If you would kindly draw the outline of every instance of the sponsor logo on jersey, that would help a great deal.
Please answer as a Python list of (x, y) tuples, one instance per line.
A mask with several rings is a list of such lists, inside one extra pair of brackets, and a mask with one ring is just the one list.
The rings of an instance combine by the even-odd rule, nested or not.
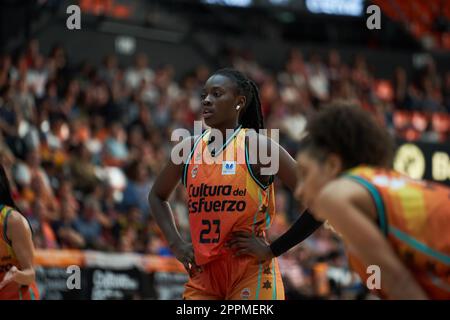
[(241, 292), (241, 299), (246, 300), (248, 300), (250, 297), (251, 292), (249, 288), (244, 288)]
[(192, 168), (191, 173), (191, 177), (194, 178), (197, 176), (198, 170), (198, 165), (196, 165)]
[[(243, 212), (247, 205), (246, 201), (234, 198), (232, 197), (245, 197), (247, 190), (243, 189), (235, 188), (231, 185), (209, 185), (203, 183), (199, 185), (194, 185), (192, 184), (188, 186), (188, 190), (189, 202), (188, 200), (189, 213), (210, 212)], [(224, 197), (222, 200), (215, 197)], [(214, 197), (212, 200), (211, 197)]]
[(236, 172), (236, 162), (234, 161), (224, 161), (222, 164), (222, 175), (234, 175)]

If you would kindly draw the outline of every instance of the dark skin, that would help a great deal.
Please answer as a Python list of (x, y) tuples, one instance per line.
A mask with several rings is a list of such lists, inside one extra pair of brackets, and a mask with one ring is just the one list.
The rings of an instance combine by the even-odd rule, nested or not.
[(15, 282), (18, 284), (27, 286), (32, 284), (35, 280), (35, 272), (33, 264), (34, 248), (31, 230), (25, 218), (18, 212), (13, 210), (8, 218), (7, 238), (11, 241), (13, 250), (20, 264), (20, 268), (12, 266), (0, 282), (0, 290), (10, 283)]
[[(180, 182), (182, 176), (183, 164), (176, 164), (170, 159), (157, 178), (149, 195), (149, 202), (155, 218), (176, 258), (180, 261), (191, 275), (195, 271), (202, 271), (195, 261), (192, 244), (182, 239), (177, 229), (168, 199)], [(221, 131), (226, 138), (226, 129), (235, 129), (238, 125), (239, 114), (246, 108), (246, 96), (238, 94), (238, 88), (231, 78), (221, 75), (214, 75), (209, 78), (204, 87), (201, 97), (204, 118), (207, 125)], [(235, 250), (237, 255), (249, 254), (261, 260), (271, 259), (273, 255), (268, 245), (263, 239), (244, 233), (237, 233), (232, 235), (232, 239), (227, 245)], [(293, 193), (296, 185), (296, 161), (290, 156), (286, 150), (266, 136), (255, 133), (258, 140), (258, 145), (263, 144), (267, 146), (267, 150), (271, 150), (272, 145), (279, 150), (279, 169), (277, 176)], [(261, 175), (261, 169), (264, 167), (257, 158), (257, 163), (252, 165), (252, 169), (262, 183), (267, 183), (270, 177)], [(189, 137), (181, 142), (181, 147), (188, 147), (192, 149), (196, 137)], [(212, 142), (209, 146), (210, 150), (219, 147)], [(250, 154), (256, 154), (258, 150), (249, 149)]]

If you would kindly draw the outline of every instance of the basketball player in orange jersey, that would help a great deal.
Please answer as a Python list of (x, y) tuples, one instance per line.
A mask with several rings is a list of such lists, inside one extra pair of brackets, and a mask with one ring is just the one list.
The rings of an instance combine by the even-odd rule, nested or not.
[(298, 185), (295, 193), (319, 220), (328, 221), (346, 244), (350, 264), (359, 274), (365, 283), (374, 272), (367, 272), (367, 267), (372, 265), (380, 267), (381, 285), (376, 291), (381, 297), (391, 299), (450, 299), (450, 188), (432, 182), (413, 180), (390, 169), (391, 157), (393, 148), (387, 132), (379, 127), (369, 114), (359, 108), (345, 107), (330, 107), (317, 114), (307, 125), (308, 136), (304, 140), (298, 156)]
[(0, 267), (0, 300), (34, 300), (40, 298), (35, 281), (35, 271), (33, 265), (34, 249), (31, 228), (26, 218), (20, 214), (15, 204), (11, 194), (9, 183), (6, 173), (2, 165), (0, 165)]
[[(265, 230), (269, 227), (275, 210), (274, 197), (273, 176), (262, 174), (264, 166), (258, 155), (256, 161), (249, 161), (249, 156), (257, 154), (256, 146), (265, 146), (267, 151), (277, 149), (279, 156), (279, 168), (277, 175), (286, 186), (294, 191), (296, 183), (295, 169), (297, 163), (283, 148), (269, 138), (255, 131), (264, 128), (258, 90), (254, 82), (248, 79), (241, 73), (232, 69), (222, 69), (213, 74), (206, 82), (201, 97), (204, 121), (210, 128), (220, 130), (225, 143), (221, 145), (211, 139), (211, 130), (207, 130), (200, 136), (187, 138), (180, 143), (191, 151), (182, 164), (177, 164), (171, 159), (159, 175), (149, 195), (149, 201), (155, 218), (177, 259), (182, 262), (189, 274), (189, 280), (185, 287), (183, 299), (269, 299), (284, 299), (284, 291), (276, 257), (309, 235), (321, 225), (307, 211), (301, 215), (289, 231), (271, 244), (262, 246), (259, 252), (260, 259), (241, 251), (238, 255), (227, 243), (237, 233), (247, 234), (258, 243), (264, 241)], [(192, 243), (185, 242), (179, 235), (168, 200), (181, 179), (187, 190), (191, 239)], [(238, 161), (238, 155), (245, 155), (244, 161)], [(226, 136), (227, 129), (233, 131), (232, 135)], [(226, 161), (221, 161), (223, 154), (227, 154)], [(248, 143), (252, 139), (258, 143)]]

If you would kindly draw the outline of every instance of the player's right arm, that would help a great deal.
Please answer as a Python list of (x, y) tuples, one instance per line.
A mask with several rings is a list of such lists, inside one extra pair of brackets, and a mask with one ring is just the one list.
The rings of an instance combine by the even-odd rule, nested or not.
[(182, 163), (178, 163), (174, 160), (180, 148), (184, 150), (191, 150), (194, 143), (195, 137), (190, 137), (185, 139), (174, 147), (169, 160), (158, 176), (149, 194), (148, 199), (152, 213), (158, 225), (165, 237), (171, 250), (179, 261), (182, 262), (187, 271), (190, 272), (192, 266), (196, 266), (192, 246), (193, 245), (183, 240), (177, 228), (172, 210), (169, 201), (169, 197), (178, 185), (180, 181), (185, 162), (187, 158), (187, 154), (183, 154), (185, 158)]
[(389, 299), (427, 299), (427, 295), (414, 278), (411, 272), (403, 263), (387, 240), (371, 218), (368, 210), (364, 208), (373, 201), (364, 188), (355, 182), (344, 179), (338, 179), (323, 187), (313, 205), (313, 212), (319, 219), (328, 221), (341, 236), (354, 255), (366, 266), (375, 265), (381, 269), (381, 289)]
[(26, 219), (17, 211), (13, 210), (7, 219), (8, 222), (6, 232), (7, 238), (10, 242), (14, 252), (20, 265), (20, 269), (14, 265), (6, 274), (0, 283), (0, 290), (11, 282), (15, 282), (21, 285), (29, 286), (35, 281), (35, 272), (33, 264), (34, 252), (34, 247), (31, 229)]

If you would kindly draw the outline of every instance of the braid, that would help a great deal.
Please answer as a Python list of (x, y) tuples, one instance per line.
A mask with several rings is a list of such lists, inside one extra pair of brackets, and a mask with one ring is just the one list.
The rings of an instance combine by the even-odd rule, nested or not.
[(225, 76), (229, 78), (235, 82), (240, 94), (244, 95), (246, 98), (246, 104), (240, 114), (238, 122), (241, 126), (245, 128), (251, 128), (257, 130), (264, 128), (264, 124), (259, 93), (257, 86), (253, 81), (248, 78), (241, 72), (234, 69), (227, 68), (219, 70), (214, 74), (219, 74)]
[[(252, 94), (252, 100), (248, 103), (246, 108), (244, 109), (242, 114), (239, 120), (241, 124), (245, 127), (252, 128), (256, 130), (264, 128), (264, 121), (261, 108), (261, 104), (260, 100), (259, 91), (256, 84), (252, 80), (248, 80), (251, 88)], [(253, 115), (256, 111), (256, 117)]]

